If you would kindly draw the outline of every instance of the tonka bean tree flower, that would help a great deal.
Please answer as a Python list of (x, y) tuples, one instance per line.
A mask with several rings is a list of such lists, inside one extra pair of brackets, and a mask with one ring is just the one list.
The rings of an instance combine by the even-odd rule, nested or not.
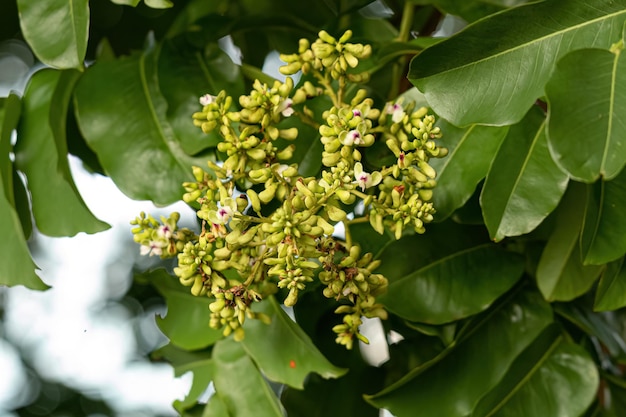
[(364, 171), (361, 163), (357, 162), (354, 167), (354, 176), (357, 183), (361, 188), (363, 192), (366, 189), (378, 185), (382, 180), (382, 174), (376, 171), (371, 174)]
[[(387, 288), (387, 278), (374, 272), (382, 262), (369, 253), (362, 254), (358, 243), (351, 240), (350, 225), (360, 222), (369, 223), (381, 235), (388, 227), (399, 240), (406, 228), (423, 233), (434, 212), (431, 199), (436, 173), (428, 163), (431, 158), (446, 156), (447, 151), (435, 144), (441, 133), (426, 109), (395, 102), (377, 110), (365, 89), (347, 89), (352, 84), (367, 80), (369, 73), (356, 71), (360, 61), (371, 56), (371, 46), (349, 43), (352, 34), (349, 30), (337, 39), (322, 30), (314, 42), (302, 39), (297, 54), (280, 56), (288, 64), (280, 69), (285, 76), (301, 71), (309, 78), (296, 87), (290, 77), (269, 85), (256, 80), (250, 93), (233, 100), (225, 91), (204, 95), (199, 99), (203, 109), (193, 115), (193, 122), (205, 132), (217, 131), (223, 139), (216, 148), (224, 156), (222, 165), (208, 160), (209, 173), (200, 167), (192, 168), (195, 181), (184, 183), (184, 202), (200, 205), (196, 213), (202, 224), (198, 232), (177, 228), (177, 213), (160, 222), (143, 214), (132, 222), (135, 241), (142, 245), (142, 253), (178, 259), (174, 272), (182, 285), (190, 286), (192, 295), (211, 297), (209, 325), (240, 341), (245, 335), (242, 326), (246, 319), (268, 320), (267, 316), (252, 310), (251, 305), (277, 292), (286, 306), (295, 306), (301, 293), (316, 280), (321, 284), (323, 295), (337, 302), (335, 312), (343, 316), (342, 323), (333, 327), (337, 342), (351, 349), (357, 340), (368, 342), (359, 331), (363, 316), (385, 319), (388, 313), (375, 299)], [(303, 175), (298, 164), (292, 161), (302, 125), (315, 126), (323, 146), (321, 171), (316, 175)], [(386, 166), (368, 165), (368, 151), (377, 141), (381, 145), (375, 152), (386, 151), (396, 163)], [(333, 104), (316, 115), (307, 105), (307, 100), (326, 94)], [(338, 221), (345, 225), (345, 240), (335, 236), (335, 225)], [(301, 121), (285, 127), (284, 119), (296, 117)], [(360, 202), (363, 209), (357, 215), (352, 208)]]

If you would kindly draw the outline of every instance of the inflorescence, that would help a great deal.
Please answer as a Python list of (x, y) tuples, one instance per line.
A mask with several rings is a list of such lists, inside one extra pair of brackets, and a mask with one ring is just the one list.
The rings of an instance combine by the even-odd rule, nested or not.
[[(212, 297), (210, 326), (240, 340), (244, 337), (243, 324), (246, 318), (268, 320), (268, 316), (252, 311), (251, 305), (282, 289), (287, 294), (283, 302), (287, 307), (295, 305), (301, 292), (317, 279), (323, 288), (323, 295), (340, 303), (335, 312), (343, 315), (342, 323), (334, 327), (337, 342), (350, 349), (356, 339), (368, 342), (358, 331), (364, 317), (387, 318), (386, 310), (375, 299), (387, 288), (387, 278), (374, 272), (381, 263), (370, 253), (362, 253), (359, 245), (350, 238), (349, 228), (352, 223), (367, 222), (381, 235), (388, 227), (398, 240), (407, 228), (423, 234), (426, 224), (433, 220), (432, 190), (436, 185), (434, 169), (428, 164), (431, 158), (445, 156), (448, 152), (434, 141), (442, 136), (427, 108), (415, 109), (413, 104), (403, 105), (401, 101), (388, 103), (378, 110), (365, 89), (360, 89), (347, 101), (348, 85), (369, 80), (368, 72), (356, 72), (359, 62), (371, 55), (371, 46), (347, 43), (353, 33), (347, 31), (338, 41), (323, 30), (314, 43), (301, 39), (297, 53), (280, 57), (287, 64), (279, 69), (285, 76), (301, 72), (305, 80), (296, 88), (291, 78), (268, 85), (256, 80), (250, 94), (239, 97), (237, 107), (225, 91), (200, 97), (202, 111), (193, 114), (193, 123), (205, 132), (218, 131), (223, 139), (216, 149), (225, 157), (221, 164), (208, 160), (209, 173), (200, 167), (192, 168), (195, 181), (184, 183), (183, 201), (199, 205), (200, 233), (178, 227), (179, 214), (158, 220), (144, 213), (132, 222), (135, 241), (141, 245), (143, 253), (167, 258), (178, 257), (174, 272), (182, 284), (191, 287), (192, 295)], [(323, 168), (318, 176), (302, 176), (298, 163), (288, 163), (294, 155), (295, 144), (284, 145), (285, 141), (296, 141), (300, 135), (297, 127), (284, 127), (283, 121), (292, 116), (318, 129), (324, 149), (321, 156)], [(371, 169), (364, 158), (366, 149), (378, 142), (386, 145), (392, 164)], [(306, 106), (307, 101), (322, 95), (328, 96), (333, 105), (322, 113), (322, 124), (316, 121), (316, 114)], [(346, 232), (345, 239), (335, 236), (335, 224), (344, 222)]]

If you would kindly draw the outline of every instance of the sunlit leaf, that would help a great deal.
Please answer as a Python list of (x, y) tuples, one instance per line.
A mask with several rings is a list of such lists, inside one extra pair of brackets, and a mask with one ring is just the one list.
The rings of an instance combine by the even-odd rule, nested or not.
[(548, 132), (551, 149), (557, 163), (575, 179), (586, 182), (592, 182), (601, 176), (607, 179), (612, 179), (620, 172), (626, 163), (626, 153), (622, 152), (626, 144), (626, 117), (622, 111), (626, 104), (626, 59), (623, 53), (612, 53), (607, 50), (595, 49), (584, 49), (567, 54), (558, 62), (555, 71), (546, 86), (549, 113), (548, 120)]
[(464, 129), (457, 128), (440, 118), (438, 125), (445, 134), (440, 143), (449, 150), (449, 154), (444, 158), (432, 158), (429, 163), (437, 173), (437, 186), (433, 191), (433, 204), (437, 211), (435, 216), (438, 221), (446, 219), (458, 208), (464, 205), (474, 193), (477, 185), (486, 175), (499, 147), (507, 133), (508, 128), (493, 127), (473, 125)]
[(314, 372), (325, 378), (337, 378), (345, 374), (347, 370), (336, 367), (324, 357), (306, 334), (283, 310), (274, 297), (272, 297), (255, 306), (254, 310), (268, 315), (271, 319), (271, 323), (267, 325), (258, 320), (247, 320), (244, 327), (245, 337), (242, 343), (246, 351), (253, 359), (266, 376), (273, 381), (282, 383), (302, 390), (304, 381), (309, 373)]
[(581, 239), (581, 245), (584, 263), (600, 265), (622, 257), (626, 252), (626, 219), (624, 215), (626, 208), (626, 170), (624, 170), (611, 181), (599, 181), (589, 187), (583, 229)]
[(535, 101), (543, 95), (544, 87), (560, 57), (573, 50), (592, 47), (607, 48), (620, 37), (626, 16), (626, 0), (572, 0), (535, 2), (478, 20), (456, 35), (420, 53), (412, 62), (409, 75), (410, 80), (423, 91), (436, 113), (460, 127), (474, 123), (496, 125), (508, 125), (520, 121)]
[(151, 46), (147, 51), (113, 61), (100, 62), (89, 68), (76, 86), (75, 95), (75, 109), (78, 123), (87, 143), (96, 153), (106, 172), (123, 192), (134, 199), (148, 199), (163, 205), (180, 200), (183, 191), (182, 183), (193, 179), (191, 165), (206, 167), (206, 157), (192, 157), (185, 153), (166, 116), (167, 104), (159, 90), (156, 69), (157, 51)]
[(483, 316), (479, 325), (461, 341), (433, 360), (413, 370), (395, 383), (375, 395), (365, 397), (374, 405), (388, 409), (397, 417), (409, 417), (415, 415), (415, 410), (426, 416), (464, 417), (468, 416), (479, 399), (497, 385), (515, 359), (552, 321), (552, 313), (550, 307), (536, 292), (520, 291), (493, 311)]
[(214, 377), (213, 381), (217, 393), (224, 403), (230, 414), (237, 417), (284, 417), (280, 403), (260, 372), (246, 352), (241, 344), (230, 338), (219, 341), (213, 349)]
[[(579, 416), (590, 406), (598, 389), (599, 379), (597, 368), (587, 352), (581, 347), (563, 339), (559, 327), (548, 328), (516, 358), (499, 384), (479, 401), (471, 415), (473, 417), (497, 416), (502, 417), (523, 417), (531, 415), (554, 416)], [(536, 395), (539, 390), (543, 395)]]
[(193, 350), (203, 348), (211, 345), (222, 338), (222, 332), (209, 327), (210, 313), (208, 306), (213, 300), (205, 296), (193, 296), (188, 288), (179, 283), (177, 278), (169, 274), (164, 269), (158, 269), (142, 275), (150, 281), (165, 298), (168, 310), (165, 317), (157, 317), (157, 324), (162, 332), (168, 337), (173, 344), (184, 349)]
[(519, 255), (505, 251), (492, 244), (487, 244), (460, 251), (435, 261), (406, 276), (390, 282), (387, 292), (379, 298), (388, 310), (408, 320), (432, 324), (443, 324), (476, 314), (486, 309), (500, 296), (510, 289), (522, 275), (524, 266), (523, 260)]
[(568, 177), (553, 161), (550, 155), (545, 130), (545, 120), (542, 113), (538, 108), (533, 108), (521, 122), (511, 127), (495, 158), (487, 176), (480, 198), (485, 223), (493, 240), (498, 241), (508, 236), (518, 236), (534, 230), (556, 207), (567, 187)]
[(218, 48), (217, 44), (201, 49), (194, 47), (184, 38), (178, 38), (165, 41), (162, 45), (158, 60), (158, 74), (159, 88), (167, 102), (167, 118), (184, 152), (193, 155), (211, 146), (215, 146), (223, 139), (217, 130), (206, 134), (192, 123), (192, 114), (201, 111), (202, 107), (199, 103), (199, 96), (206, 94), (216, 95), (222, 90), (226, 90), (229, 95), (235, 98), (244, 93), (243, 78), (238, 68), (222, 50)]
[(202, 415), (202, 417), (229, 417), (232, 415), (228, 411), (226, 405), (219, 395), (212, 395), (207, 403)]
[(87, 207), (79, 194), (73, 181), (67, 157), (66, 130), (65, 122), (72, 89), (80, 75), (78, 71), (69, 70), (63, 71), (44, 69), (36, 73), (30, 78), (23, 101), (23, 113), (18, 129), (18, 138), (15, 150), (15, 166), (26, 175), (28, 188), (31, 193), (33, 214), (39, 231), (50, 236), (72, 236), (80, 232), (93, 233), (108, 229), (110, 226), (94, 217)]
[(196, 404), (196, 402), (201, 395), (205, 392), (212, 378), (212, 363), (211, 359), (207, 359), (200, 361), (191, 363), (180, 366), (174, 367), (175, 376), (179, 377), (190, 371), (193, 376), (192, 384), (189, 391), (183, 400), (175, 400), (173, 405), (176, 410), (180, 413)]
[[(89, 9), (88, 0), (53, 0), (41, 1), (19, 0), (17, 2), (20, 15), (20, 24), (24, 37), (35, 54), (42, 62), (52, 67), (63, 69), (75, 68), (82, 69), (87, 46), (89, 26)], [(54, 35), (51, 37), (51, 28), (54, 28)]]
[(550, 301), (567, 301), (575, 298), (588, 291), (601, 272), (601, 266), (584, 266), (582, 262), (579, 241), (584, 213), (585, 186), (578, 183), (572, 183), (572, 187), (567, 191), (558, 210), (555, 229), (549, 239), (541, 256), (536, 273), (538, 287), (546, 299)]
[(43, 290), (49, 287), (34, 273), (38, 269), (33, 261), (30, 254), (19, 217), (16, 211), (15, 205), (13, 179), (13, 167), (9, 154), (11, 150), (11, 135), (18, 123), (21, 105), (19, 98), (12, 94), (5, 98), (0, 98), (0, 228), (3, 232), (3, 238), (0, 242), (0, 251), (6, 261), (0, 263), (0, 285), (12, 286), (23, 285), (32, 289)]
[(626, 267), (624, 263), (624, 257), (608, 264), (603, 272), (596, 292), (594, 310), (601, 311), (615, 310), (626, 306)]

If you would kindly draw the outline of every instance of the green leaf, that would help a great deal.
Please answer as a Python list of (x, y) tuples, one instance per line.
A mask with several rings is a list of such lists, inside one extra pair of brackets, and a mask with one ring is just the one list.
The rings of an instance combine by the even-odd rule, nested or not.
[(318, 375), (313, 374), (306, 381), (304, 390), (299, 390), (292, 388), (286, 388), (281, 395), (281, 400), (289, 417), (318, 417), (341, 416), (376, 417), (380, 416), (380, 411), (364, 401), (362, 394), (368, 392), (374, 392), (382, 387), (382, 374), (381, 369), (368, 366), (351, 366), (349, 373), (339, 379), (327, 380), (322, 378)]
[[(436, 263), (440, 260), (476, 246), (489, 242), (489, 238), (484, 227), (480, 226), (471, 226), (461, 225), (449, 220), (445, 222), (429, 224), (425, 233), (403, 236), (399, 241), (387, 236), (379, 239), (388, 242), (374, 255), (383, 262), (376, 272), (383, 274), (392, 283), (414, 273), (415, 271)], [(449, 238), (454, 235), (454, 239)]]
[(0, 250), (7, 261), (0, 263), (0, 285), (12, 286), (19, 285), (24, 285), (25, 287), (37, 290), (44, 290), (48, 288), (34, 271), (39, 269), (35, 264), (32, 259), (21, 227), (20, 220), (14, 209), (5, 198), (3, 189), (0, 198), (0, 228), (3, 232), (3, 238), (0, 244)]
[[(411, 321), (433, 324), (442, 324), (461, 319), (485, 310), (500, 296), (510, 289), (522, 275), (525, 261), (519, 255), (505, 251), (492, 244), (486, 244), (457, 252), (434, 262), (406, 276), (390, 282), (387, 292), (379, 298), (389, 311)], [(495, 281), (492, 277), (499, 277)]]
[(14, 207), (19, 217), (24, 236), (28, 240), (32, 233), (33, 227), (28, 193), (25, 185), (17, 170), (13, 169), (12, 175), (13, 183)]
[(189, 392), (183, 400), (175, 400), (173, 404), (174, 408), (180, 413), (182, 413), (195, 405), (197, 400), (206, 390), (212, 379), (212, 359), (206, 359), (201, 361), (191, 363), (180, 366), (174, 367), (175, 375), (177, 378), (188, 372), (192, 372), (193, 376), (193, 381)]
[(626, 205), (626, 170), (623, 170), (617, 177), (610, 181), (599, 181), (589, 187), (582, 234), (581, 243), (584, 263), (600, 265), (618, 259), (626, 253), (626, 218), (623, 214), (623, 210)]
[(223, 337), (222, 333), (209, 327), (210, 313), (208, 306), (213, 300), (204, 296), (200, 297), (194, 296), (190, 293), (189, 288), (185, 287), (179, 283), (177, 278), (168, 274), (163, 268), (141, 274), (150, 281), (165, 298), (168, 311), (165, 317), (157, 317), (157, 324), (160, 329), (170, 340), (172, 344), (187, 350), (194, 350), (210, 346)]
[(626, 267), (624, 263), (625, 257), (610, 263), (609, 263), (604, 270), (600, 279), (598, 287), (596, 291), (594, 309), (596, 311), (606, 311), (615, 310), (626, 306)]
[(477, 21), (456, 35), (421, 52), (411, 63), (409, 78), (425, 95), (436, 113), (458, 126), (473, 124), (506, 125), (519, 122), (542, 93), (558, 59), (571, 51), (584, 48), (607, 48), (621, 36), (623, 24), (626, 19), (626, 0), (570, 0), (537, 2), (511, 9)]
[[(623, 360), (626, 358), (626, 348), (620, 328), (623, 326), (621, 318), (613, 314), (596, 313), (592, 311), (587, 304), (577, 303), (555, 303), (553, 306), (555, 313), (565, 318), (585, 333), (591, 337), (596, 338), (614, 359)], [(587, 301), (583, 299), (580, 301)]]
[(435, 4), (442, 12), (462, 17), (466, 21), (471, 22), (502, 10), (506, 7), (510, 7), (524, 2), (527, 0), (505, 0), (501, 1), (479, 0), (467, 0), (461, 2), (457, 0), (411, 0), (420, 4)]
[(9, 286), (21, 285), (36, 290), (43, 290), (49, 287), (34, 273), (38, 268), (32, 260), (26, 241), (20, 219), (16, 211), (15, 206), (13, 179), (14, 172), (11, 160), (9, 155), (11, 151), (11, 135), (17, 125), (19, 119), (21, 106), (19, 98), (11, 93), (7, 98), (0, 98), (0, 229), (3, 233), (3, 237), (0, 241), (0, 251), (6, 261), (0, 263), (0, 286), (4, 285)]
[(15, 150), (15, 166), (26, 175), (29, 189), (31, 193), (33, 214), (39, 231), (49, 236), (72, 236), (80, 232), (94, 233), (108, 229), (110, 226), (94, 217), (87, 207), (79, 194), (73, 181), (67, 158), (66, 129), (65, 121), (72, 89), (80, 75), (78, 71), (71, 70), (63, 71), (44, 69), (34, 74), (28, 83), (23, 101), (23, 114), (18, 129), (18, 138)]
[(77, 68), (82, 70), (87, 46), (89, 26), (89, 9), (88, 0), (51, 0), (41, 1), (17, 0), (20, 17), (20, 24), (23, 35), (37, 57), (44, 63), (49, 66), (61, 69)]
[(372, 253), (377, 259), (379, 253), (389, 244), (396, 241), (393, 233), (389, 229), (385, 229), (385, 234), (381, 235), (373, 229), (369, 223), (357, 223), (349, 225), (349, 231), (354, 243), (358, 243), (361, 248), (361, 253)]
[[(149, 7), (157, 9), (171, 8), (174, 4), (169, 0), (144, 0), (144, 3)], [(125, 5), (135, 7), (140, 3), (140, 0), (111, 0), (114, 4)]]
[(277, 398), (251, 359), (246, 353), (242, 345), (231, 338), (219, 341), (213, 349), (214, 375), (213, 381), (217, 393), (226, 406), (230, 414), (237, 417), (283, 417), (282, 408)]
[(19, 98), (16, 94), (12, 93), (7, 97), (0, 97), (0, 185), (3, 189), (5, 198), (13, 207), (15, 204), (15, 200), (13, 184), (13, 164), (10, 158), (10, 154), (12, 150), (11, 138), (13, 133), (19, 122), (21, 111), (21, 103)]
[(519, 123), (511, 127), (494, 160), (487, 176), (480, 198), (485, 223), (493, 240), (498, 241), (507, 236), (518, 236), (534, 230), (557, 206), (567, 187), (568, 177), (554, 162), (550, 155), (545, 130), (545, 120), (541, 111), (536, 107)]
[(614, 53), (607, 50), (595, 49), (585, 49), (572, 52), (559, 61), (553, 74), (546, 86), (546, 93), (548, 101), (548, 132), (551, 149), (557, 163), (575, 179), (585, 182), (592, 182), (601, 176), (607, 179), (612, 179), (620, 172), (626, 163), (626, 155), (622, 150), (626, 145), (626, 118), (621, 111), (626, 105), (626, 59), (620, 50)]
[(202, 49), (194, 48), (185, 38), (181, 37), (176, 39), (167, 40), (162, 45), (158, 60), (158, 74), (159, 88), (167, 102), (167, 119), (186, 154), (193, 155), (209, 147), (213, 147), (223, 140), (217, 129), (207, 135), (192, 122), (192, 114), (201, 111), (202, 107), (198, 102), (200, 96), (207, 93), (216, 95), (223, 89), (236, 100), (244, 91), (243, 78), (239, 69), (223, 51), (218, 48), (217, 44), (209, 45)]
[(100, 62), (89, 68), (78, 84), (75, 91), (75, 108), (78, 124), (88, 145), (96, 152), (102, 165), (107, 173), (124, 193), (133, 199), (149, 199), (160, 205), (164, 205), (179, 201), (183, 192), (182, 183), (193, 179), (191, 165), (206, 166), (206, 157), (191, 157), (185, 153), (177, 136), (167, 120), (167, 104), (159, 90), (156, 69), (158, 54), (154, 47), (149, 47), (147, 51), (113, 61)]
[(472, 417), (503, 416), (511, 417), (516, 416), (523, 417), (532, 415), (553, 416), (579, 416), (591, 405), (599, 385), (599, 378), (597, 368), (583, 347), (565, 341), (559, 333), (559, 328), (555, 326), (548, 328), (529, 346), (518, 356), (497, 386), (480, 400), (471, 415)]
[(337, 378), (345, 374), (347, 370), (335, 366), (324, 357), (306, 334), (283, 310), (274, 297), (270, 298), (255, 306), (254, 310), (268, 315), (271, 319), (269, 326), (258, 320), (247, 320), (244, 327), (245, 337), (242, 343), (246, 351), (253, 359), (257, 365), (270, 380), (291, 386), (300, 389), (304, 387), (303, 382), (309, 373), (314, 372), (325, 378)]
[(425, 416), (458, 417), (465, 417), (469, 415), (477, 401), (497, 385), (515, 359), (552, 321), (551, 307), (537, 293), (529, 291), (519, 291), (492, 311), (483, 315), (479, 323), (466, 337), (431, 361), (414, 369), (398, 381), (373, 396), (366, 396), (367, 400), (376, 406), (388, 409), (397, 417), (414, 416), (417, 409)]
[(435, 216), (438, 221), (448, 218), (457, 209), (465, 204), (472, 195), (478, 184), (486, 175), (497, 151), (507, 133), (508, 128), (492, 127), (473, 125), (464, 129), (457, 128), (440, 118), (438, 125), (445, 134), (441, 142), (450, 152), (445, 158), (432, 158), (429, 163), (437, 173), (437, 186), (433, 191), (433, 204), (437, 211)]
[(570, 301), (588, 291), (601, 272), (601, 266), (583, 266), (579, 244), (579, 239), (584, 213), (584, 205), (580, 203), (585, 199), (585, 187), (579, 183), (572, 183), (572, 187), (567, 191), (560, 206), (557, 210), (556, 226), (546, 245), (539, 262), (536, 273), (537, 283), (539, 288), (546, 300), (551, 301)]
[(229, 413), (225, 403), (218, 395), (212, 395), (207, 403), (206, 407), (203, 412), (202, 417), (230, 417), (231, 415)]

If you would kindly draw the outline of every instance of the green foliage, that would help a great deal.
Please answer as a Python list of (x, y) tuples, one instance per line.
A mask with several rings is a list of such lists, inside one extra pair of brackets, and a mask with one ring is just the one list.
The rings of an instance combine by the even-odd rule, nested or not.
[[(382, 406), (398, 416), (626, 416), (624, 362), (626, 287), (626, 191), (624, 166), (626, 86), (623, 58), (626, 0), (549, 0), (538, 2), (506, 0), (412, 0), (389, 2), (394, 17), (367, 0), (293, 2), (289, 1), (63, 1), (19, 2), (15, 23), (39, 60), (51, 68), (36, 71), (23, 94), (0, 98), (0, 229), (6, 233), (0, 248), (10, 262), (0, 262), (0, 284), (45, 289), (27, 248), (32, 216), (39, 231), (52, 237), (106, 229), (85, 206), (73, 183), (67, 161), (68, 148), (90, 166), (99, 166), (129, 197), (167, 204), (184, 198), (199, 212), (199, 230), (178, 229), (176, 215), (158, 220), (142, 214), (135, 222), (137, 240), (148, 252), (166, 257), (183, 253), (173, 275), (162, 269), (138, 275), (156, 287), (168, 306), (167, 314), (156, 321), (171, 343), (152, 355), (171, 362), (177, 375), (193, 372), (190, 394), (173, 404), (182, 416), (260, 416), (377, 415)], [(386, 335), (402, 335), (402, 342), (387, 342), (391, 358), (377, 368), (363, 363), (358, 342), (350, 352), (335, 345), (334, 329), (353, 325), (332, 314), (345, 287), (336, 292), (318, 257), (330, 268), (362, 253), (372, 258), (357, 266), (389, 281), (385, 294), (375, 294)], [(425, 105), (438, 121), (428, 129), (449, 152), (446, 158), (425, 158), (416, 175), (437, 173), (436, 180), (420, 178), (403, 195), (393, 167), (400, 169), (400, 149), (409, 152), (406, 126), (429, 125), (420, 108)], [(230, 291), (254, 320), (244, 320), (242, 342), (210, 327)], [(387, 208), (414, 195), (434, 207), (432, 223), (404, 228)], [(306, 272), (288, 276), (302, 287), (279, 288), (269, 265), (249, 261), (261, 257), (277, 263), (290, 257)], [(282, 52), (290, 73), (305, 72), (293, 86), (261, 71), (265, 58), (273, 49)], [(470, 22), (463, 30), (444, 39), (430, 37), (447, 12)], [(324, 252), (309, 241), (285, 244), (286, 228), (340, 245)], [(338, 51), (336, 40), (350, 28), (354, 44), (371, 45), (371, 50)], [(271, 216), (295, 207), (316, 217), (314, 224)], [(218, 40), (227, 35), (241, 50), (240, 65), (220, 49)], [(254, 101), (274, 87), (272, 111), (267, 121)], [(362, 111), (364, 126), (351, 126), (347, 108)], [(331, 184), (340, 168), (350, 178), (331, 190), (319, 184)], [(197, 402), (211, 381), (216, 391), (206, 405)], [(345, 221), (346, 237), (331, 236), (338, 221)], [(296, 116), (283, 115), (285, 100), (291, 99)], [(247, 192), (252, 208), (236, 197), (235, 190)], [(281, 304), (295, 304), (293, 322)], [(389, 103), (407, 112), (402, 122)], [(296, 257), (284, 247), (308, 250)], [(50, 36), (49, 27), (58, 28), (58, 36)], [(350, 311), (353, 321), (364, 311)], [(212, 268), (199, 274), (198, 264)], [(240, 284), (249, 292), (232, 292)], [(213, 232), (213, 242), (200, 240)]]

